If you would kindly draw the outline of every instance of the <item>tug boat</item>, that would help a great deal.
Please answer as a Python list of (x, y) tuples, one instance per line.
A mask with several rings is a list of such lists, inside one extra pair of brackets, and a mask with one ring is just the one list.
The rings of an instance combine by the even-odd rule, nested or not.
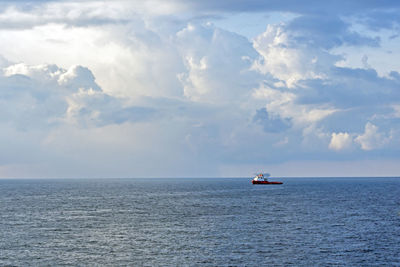
[(269, 184), (276, 185), (283, 184), (283, 182), (275, 181), (268, 181), (269, 174), (265, 174), (261, 173), (255, 176), (252, 181), (252, 184)]

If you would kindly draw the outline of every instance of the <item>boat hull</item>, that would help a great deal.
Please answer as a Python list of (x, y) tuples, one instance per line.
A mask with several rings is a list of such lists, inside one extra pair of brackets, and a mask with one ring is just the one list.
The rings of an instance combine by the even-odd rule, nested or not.
[(252, 180), (252, 184), (265, 184), (276, 185), (283, 184), (282, 182), (272, 181), (273, 182), (269, 181), (256, 181)]

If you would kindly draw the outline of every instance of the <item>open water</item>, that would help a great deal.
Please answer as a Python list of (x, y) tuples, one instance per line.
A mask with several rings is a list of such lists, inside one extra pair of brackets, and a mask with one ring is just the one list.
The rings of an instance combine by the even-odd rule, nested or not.
[(250, 179), (58, 179), (38, 180), (34, 179), (0, 180), (0, 266), (94, 266), (98, 265), (117, 266), (322, 266), (400, 266), (400, 178), (293, 178), (281, 180), (285, 185), (250, 185)]

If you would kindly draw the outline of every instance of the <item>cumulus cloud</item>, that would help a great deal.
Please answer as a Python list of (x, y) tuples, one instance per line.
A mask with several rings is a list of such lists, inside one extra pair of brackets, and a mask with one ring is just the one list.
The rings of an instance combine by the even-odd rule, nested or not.
[(137, 106), (126, 106), (123, 100), (110, 96), (102, 92), (97, 92), (92, 89), (87, 90), (81, 89), (77, 92), (66, 97), (66, 102), (69, 104), (65, 116), (66, 121), (70, 123), (77, 123), (85, 127), (92, 126), (102, 126), (110, 124), (118, 124), (126, 122), (134, 122), (147, 121), (153, 117), (156, 112), (153, 108)]
[(283, 82), (290, 88), (295, 88), (300, 80), (326, 78), (326, 73), (329, 69), (340, 57), (328, 53), (319, 47), (312, 46), (305, 44), (298, 44), (285, 25), (281, 25), (268, 25), (266, 31), (255, 38), (253, 45), (257, 51), (262, 56), (254, 63), (254, 68), (264, 74), (270, 73)]
[[(265, 32), (256, 37), (253, 44), (260, 56), (253, 66), (254, 70), (266, 74), (272, 74), (273, 78), (266, 81), (253, 92), (253, 98), (265, 100), (268, 113), (275, 114), (279, 117), (289, 119), (294, 127), (291, 133), (295, 130), (300, 130), (303, 137), (302, 145), (308, 147), (313, 147), (322, 153), (324, 146), (335, 151), (348, 150), (353, 147), (353, 142), (360, 144), (362, 149), (366, 151), (381, 148), (393, 140), (385, 135), (378, 132), (368, 123), (364, 134), (358, 134), (367, 122), (372, 118), (378, 121), (392, 131), (399, 128), (398, 122), (392, 117), (384, 114), (390, 114), (394, 103), (398, 103), (400, 95), (398, 80), (395, 73), (388, 77), (380, 76), (369, 64), (367, 69), (359, 69), (335, 66), (340, 57), (327, 49), (350, 42), (346, 45), (377, 45), (371, 39), (352, 34), (344, 23), (334, 29), (343, 40), (336, 41), (328, 39), (336, 35), (331, 32), (316, 34), (324, 25), (313, 25), (303, 18), (297, 18), (289, 24), (269, 25)], [(342, 22), (333, 20), (327, 20), (328, 25)], [(311, 37), (320, 39), (312, 41)]]
[(329, 144), (329, 147), (330, 149), (338, 151), (348, 149), (352, 144), (352, 137), (347, 133), (332, 133), (331, 140)]
[(359, 143), (362, 149), (365, 150), (372, 150), (381, 148), (385, 145), (390, 141), (390, 137), (378, 131), (378, 127), (375, 125), (369, 122), (365, 125), (365, 132), (355, 138), (355, 142)]
[(42, 127), (47, 125), (51, 125), (57, 122), (67, 108), (67, 104), (62, 99), (64, 94), (64, 90), (58, 86), (57, 82), (52, 76), (53, 73), (58, 71), (58, 67), (44, 65), (40, 66), (30, 67), (24, 64), (18, 64), (4, 68), (0, 80), (1, 88), (0, 92), (1, 110), (1, 120), (13, 124), (20, 129)]
[(131, 106), (127, 106), (123, 100), (113, 97), (103, 92), (96, 82), (93, 74), (89, 69), (81, 66), (73, 66), (68, 69), (62, 69), (55, 65), (29, 65), (22, 63), (9, 65), (3, 69), (3, 74), (0, 78), (1, 89), (2, 115), (3, 120), (10, 121), (17, 124), (17, 126), (22, 128), (37, 127), (44, 127), (49, 126), (63, 122), (77, 122), (85, 124), (89, 122), (100, 125), (142, 120), (149, 117), (154, 111), (149, 108)]
[(265, 85), (263, 85), (253, 92), (253, 97), (257, 99), (264, 99), (266, 102), (266, 107), (270, 114), (274, 114), (282, 118), (286, 118), (291, 120), (296, 128), (304, 128), (316, 123), (336, 112), (334, 108), (327, 105), (311, 105), (299, 104), (297, 101), (298, 97), (296, 93), (289, 89), (285, 88), (275, 88)]
[[(221, 166), (238, 166), (242, 164), (276, 164), (290, 160), (350, 157), (373, 155), (373, 150), (384, 150), (394, 156), (400, 145), (395, 139), (399, 136), (400, 76), (397, 68), (385, 75), (377, 71), (374, 59), (367, 52), (363, 66), (356, 68), (340, 65), (347, 55), (337, 53), (338, 49), (374, 47), (380, 51), (385, 39), (379, 28), (396, 33), (397, 19), (388, 17), (381, 25), (372, 19), (374, 9), (384, 13), (387, 7), (395, 8), (392, 2), (376, 4), (370, 2), (350, 1), (346, 5), (313, 1), (307, 3), (272, 1), (229, 2), (201, 1), (38, 1), (34, 4), (8, 2), (0, 10), (0, 51), (7, 59), (0, 57), (0, 119), (3, 140), (22, 154), (24, 150), (40, 151), (40, 162), (61, 168), (63, 159), (84, 174), (100, 165), (103, 173), (134, 173), (143, 175), (152, 170), (155, 161), (159, 162), (159, 175), (184, 174), (191, 170), (205, 175), (216, 174)], [(286, 22), (265, 25), (266, 30), (251, 40), (237, 33), (216, 26), (211, 22), (244, 10), (248, 12), (281, 11), (292, 13)], [(19, 161), (14, 156), (2, 164), (32, 164), (40, 169), (32, 154)], [(22, 145), (10, 141), (14, 135)], [(282, 13), (267, 19), (277, 20)], [(361, 149), (354, 149), (357, 143)]]
[(185, 96), (194, 101), (215, 102), (236, 102), (242, 100), (256, 84), (255, 80), (258, 75), (250, 70), (251, 65), (256, 55), (256, 51), (252, 47), (250, 42), (242, 36), (217, 28), (210, 24), (206, 25), (196, 25), (190, 24), (176, 34), (178, 46), (186, 67), (186, 71), (179, 74), (179, 78), (183, 85)]
[(88, 68), (80, 66), (71, 66), (67, 71), (63, 71), (58, 77), (57, 81), (59, 85), (64, 86), (68, 88), (73, 90), (80, 89), (88, 90), (101, 91), (101, 88), (96, 84), (94, 75), (92, 73)]

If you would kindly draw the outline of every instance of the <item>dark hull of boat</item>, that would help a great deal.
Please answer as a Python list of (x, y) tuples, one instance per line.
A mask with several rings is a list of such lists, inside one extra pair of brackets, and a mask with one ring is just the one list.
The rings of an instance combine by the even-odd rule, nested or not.
[(283, 184), (282, 182), (278, 182), (262, 181), (256, 181), (252, 180), (252, 184), (267, 184), (276, 185)]

